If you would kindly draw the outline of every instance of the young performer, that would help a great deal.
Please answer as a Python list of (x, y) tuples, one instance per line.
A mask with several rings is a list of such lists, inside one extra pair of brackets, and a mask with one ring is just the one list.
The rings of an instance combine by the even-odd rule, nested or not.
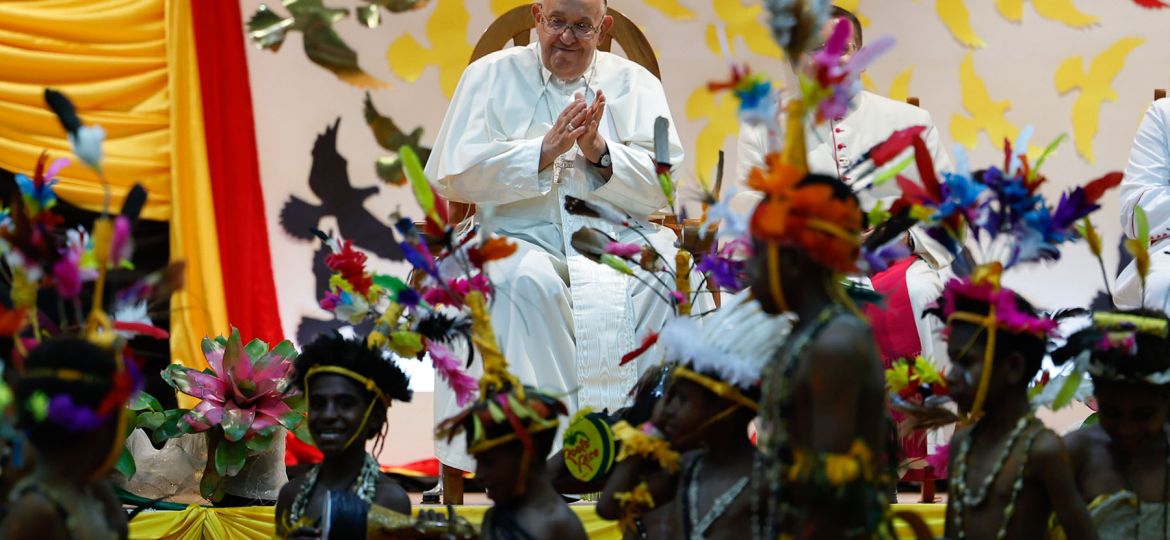
[(99, 540), (127, 538), (128, 532), (126, 517), (107, 478), (122, 448), (126, 420), (124, 404), (140, 388), (141, 376), (115, 352), (82, 339), (61, 337), (45, 341), (30, 352), (24, 363), (25, 371), (15, 390), (19, 424), (37, 455), (34, 472), (16, 484), (9, 495), (8, 516), (0, 526), (0, 537), (12, 540), (53, 540), (58, 539)]
[(948, 387), (961, 412), (975, 421), (968, 428), (959, 430), (952, 442), (950, 460), (950, 492), (947, 511), (946, 534), (948, 538), (1005, 538), (1024, 539), (1044, 537), (1050, 517), (1053, 512), (1071, 538), (1096, 538), (1073, 477), (1066, 452), (1060, 438), (1035, 417), (1028, 396), (1028, 385), (1040, 368), (1045, 353), (1048, 335), (1057, 326), (1053, 320), (1039, 317), (1029, 303), (1010, 290), (999, 286), (999, 276), (994, 265), (970, 280), (949, 282), (940, 306), (947, 333), (952, 368), (947, 374)]
[(325, 459), (303, 476), (292, 480), (281, 489), (276, 508), (276, 528), (278, 536), (293, 538), (316, 538), (319, 532), (317, 523), (330, 490), (352, 491), (367, 502), (409, 515), (411, 510), (410, 499), (402, 487), (380, 471), (378, 461), (366, 451), (366, 442), (379, 436), (384, 439), (387, 426), (387, 410), (393, 400), (409, 402), (412, 396), (408, 377), (382, 350), (370, 348), (364, 340), (347, 339), (336, 332), (320, 336), (305, 347), (296, 361), (297, 386), (305, 392), (308, 405), (308, 426), (314, 440)]
[(480, 537), (492, 540), (520, 540), (554, 538), (561, 540), (585, 540), (587, 536), (580, 521), (554, 488), (545, 463), (559, 425), (559, 416), (567, 413), (565, 405), (553, 396), (531, 387), (523, 386), (507, 368), (507, 363), (498, 346), (484, 298), (480, 291), (472, 291), (466, 298), (472, 317), (472, 338), (484, 364), (477, 398), (459, 414), (442, 422), (437, 429), (438, 436), (450, 439), (465, 431), (468, 451), (476, 460), (476, 475), (495, 505), (485, 514)]
[(1170, 399), (1170, 343), (1167, 339), (1168, 321), (1164, 312), (1149, 310), (1094, 313), (1092, 326), (1070, 336), (1067, 345), (1052, 354), (1056, 361), (1073, 360), (1077, 369), (1092, 376), (1098, 423), (1082, 427), (1065, 438), (1072, 461), (1074, 476), (1099, 536), (1104, 539), (1163, 539), (1170, 536), (1170, 481), (1170, 445), (1166, 425)]

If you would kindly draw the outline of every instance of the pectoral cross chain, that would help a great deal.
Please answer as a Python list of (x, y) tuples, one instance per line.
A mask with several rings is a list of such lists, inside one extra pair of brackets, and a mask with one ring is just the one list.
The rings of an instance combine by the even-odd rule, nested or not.
[(554, 184), (562, 184), (562, 175), (565, 169), (574, 169), (574, 162), (562, 156), (556, 159), (554, 163), (553, 180)]

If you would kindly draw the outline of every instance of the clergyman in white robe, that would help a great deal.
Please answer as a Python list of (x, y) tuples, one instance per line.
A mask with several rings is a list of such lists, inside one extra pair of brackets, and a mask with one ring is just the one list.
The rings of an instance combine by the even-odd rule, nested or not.
[[(493, 53), (471, 64), (462, 75), (426, 166), (427, 177), (436, 182), (438, 192), (449, 200), (477, 205), (482, 234), (498, 234), (512, 239), (519, 247), (513, 257), (488, 264), (489, 275), (498, 290), (490, 311), (500, 346), (513, 371), (523, 383), (562, 393), (572, 413), (582, 407), (612, 411), (622, 407), (639, 374), (659, 360), (653, 349), (637, 361), (618, 367), (621, 356), (637, 347), (645, 333), (659, 330), (674, 311), (657, 293), (669, 294), (661, 284), (656, 292), (641, 282), (580, 256), (570, 245), (570, 236), (582, 226), (597, 227), (623, 242), (643, 242), (637, 233), (564, 211), (564, 195), (608, 203), (641, 220), (668, 205), (655, 171), (653, 126), (657, 117), (672, 119), (661, 83), (643, 67), (613, 54), (597, 51), (590, 67), (575, 81), (560, 81), (542, 63), (538, 42)], [(575, 145), (552, 166), (539, 170), (543, 137), (578, 93), (591, 104), (600, 90), (607, 102), (598, 132), (606, 139), (612, 161), (612, 177), (604, 181)], [(442, 464), (471, 471), (475, 462), (465, 453), (462, 437), (449, 444), (438, 440), (435, 452)], [(673, 265), (676, 236), (667, 228), (640, 231)], [(450, 391), (440, 382), (436, 384), (435, 420), (447, 418), (459, 410)], [(671, 119), (670, 163), (681, 164), (684, 153)], [(695, 314), (714, 308), (709, 294), (695, 301)], [(653, 277), (638, 270), (642, 278), (653, 283)]]
[(1134, 238), (1138, 235), (1134, 209), (1141, 207), (1146, 213), (1150, 230), (1150, 271), (1144, 292), (1135, 264), (1131, 262), (1117, 278), (1114, 299), (1119, 307), (1129, 309), (1144, 307), (1163, 310), (1170, 309), (1170, 240), (1170, 97), (1154, 101), (1145, 114), (1134, 140), (1120, 191), (1121, 207), (1121, 223), (1127, 237)]

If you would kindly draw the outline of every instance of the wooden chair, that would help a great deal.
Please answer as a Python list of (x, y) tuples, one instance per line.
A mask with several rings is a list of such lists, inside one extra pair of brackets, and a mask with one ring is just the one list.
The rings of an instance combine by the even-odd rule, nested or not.
[(1154, 101), (1161, 99), (1166, 98), (1167, 94), (1167, 89), (1154, 89)]

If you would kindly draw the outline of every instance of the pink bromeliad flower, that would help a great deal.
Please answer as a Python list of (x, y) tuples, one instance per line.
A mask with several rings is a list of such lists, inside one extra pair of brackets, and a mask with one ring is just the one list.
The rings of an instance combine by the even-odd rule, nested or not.
[(269, 350), (267, 343), (255, 340), (244, 346), (238, 330), (234, 329), (229, 338), (203, 339), (202, 348), (211, 369), (210, 373), (172, 364), (163, 373), (164, 379), (178, 391), (203, 400), (181, 418), (186, 432), (195, 433), (203, 432), (218, 426), (223, 428), (224, 438), (230, 442), (248, 441), (257, 438), (271, 438), (278, 430), (279, 425), (293, 432), (303, 420), (304, 412), (290, 407), (288, 400), (300, 394), (292, 385), (296, 349), (288, 340)]

